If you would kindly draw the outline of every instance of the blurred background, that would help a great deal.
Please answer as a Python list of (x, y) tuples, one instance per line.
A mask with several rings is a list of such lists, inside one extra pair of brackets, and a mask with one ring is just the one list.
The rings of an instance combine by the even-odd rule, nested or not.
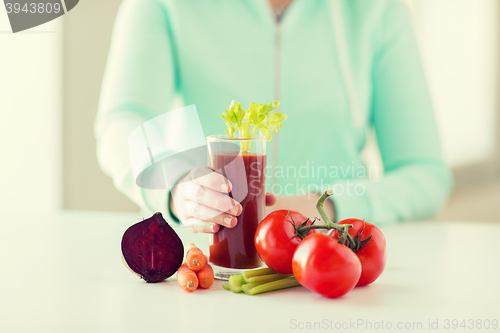
[[(2, 154), (0, 166), (0, 212), (51, 212), (61, 210), (97, 211), (139, 211), (138, 207), (115, 189), (111, 180), (99, 169), (96, 158), (93, 126), (106, 59), (115, 15), (121, 0), (88, 0), (80, 2), (77, 8), (61, 18), (21, 33), (12, 34), (6, 13), (0, 9), (0, 147)], [(414, 21), (436, 110), (444, 155), (454, 174), (456, 185), (448, 205), (437, 219), (459, 221), (500, 221), (500, 99), (498, 94), (500, 81), (500, 0), (408, 0), (414, 15)], [(376, 148), (372, 143), (370, 154), (376, 159)]]

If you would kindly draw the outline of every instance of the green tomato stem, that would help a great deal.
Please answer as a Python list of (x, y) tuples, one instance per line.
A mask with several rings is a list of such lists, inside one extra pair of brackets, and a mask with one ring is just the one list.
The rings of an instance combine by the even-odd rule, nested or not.
[[(331, 190), (327, 190), (321, 195), (316, 204), (316, 207), (322, 218), (325, 223), (325, 225), (331, 228), (332, 228), (334, 224), (329, 218), (325, 212), (323, 206), (324, 208), (324, 203), (329, 196), (333, 195), (333, 191)], [(338, 230), (337, 228), (334, 229)]]
[(325, 202), (327, 198), (334, 194), (332, 190), (326, 190), (320, 197), (317, 202), (316, 207), (326, 224), (327, 226), (331, 226), (341, 234), (341, 236), (339, 239), (339, 243), (344, 244), (347, 240), (347, 244), (350, 248), (350, 246), (355, 244), (354, 240), (350, 234), (348, 233), (348, 229), (353, 227), (353, 225), (341, 225), (347, 227), (343, 228), (338, 228), (334, 226), (341, 226), (332, 222), (328, 217), (325, 212), (323, 207)]
[(325, 223), (324, 225), (319, 225), (299, 226), (297, 229), (297, 233), (307, 235), (307, 232), (313, 229), (325, 229), (327, 230), (334, 229), (340, 232), (345, 229), (345, 225), (339, 225), (331, 221), (328, 217), (323, 208), (325, 200), (330, 196), (333, 195), (333, 191), (329, 190), (323, 193), (318, 200), (316, 204), (316, 207), (322, 218)]
[(340, 225), (331, 221), (327, 215), (324, 210), (324, 203), (329, 196), (333, 195), (333, 190), (327, 190), (321, 195), (316, 204), (316, 207), (326, 225), (318, 225), (300, 226), (296, 228), (296, 234), (302, 238), (304, 238), (310, 230), (315, 229), (327, 229), (325, 230), (335, 229), (340, 235), (339, 239), (339, 243), (344, 244), (347, 242), (348, 247), (354, 246), (355, 242), (348, 232), (348, 229), (354, 226), (351, 224), (344, 224)]

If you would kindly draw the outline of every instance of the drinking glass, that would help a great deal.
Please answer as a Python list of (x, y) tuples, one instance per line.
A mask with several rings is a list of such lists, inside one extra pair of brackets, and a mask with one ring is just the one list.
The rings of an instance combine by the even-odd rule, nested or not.
[(232, 183), (232, 189), (228, 196), (240, 203), (243, 209), (242, 213), (237, 218), (237, 223), (235, 227), (229, 228), (221, 226), (218, 232), (210, 235), (209, 247), (210, 255), (210, 262), (213, 267), (216, 278), (226, 280), (233, 274), (240, 274), (244, 270), (261, 267), (262, 263), (257, 254), (254, 243), (254, 235), (259, 222), (264, 218), (265, 210), (265, 176), (266, 154), (266, 137), (260, 136), (250, 139), (232, 139), (224, 135), (209, 135), (207, 140), (210, 164), (213, 169), (227, 178)]

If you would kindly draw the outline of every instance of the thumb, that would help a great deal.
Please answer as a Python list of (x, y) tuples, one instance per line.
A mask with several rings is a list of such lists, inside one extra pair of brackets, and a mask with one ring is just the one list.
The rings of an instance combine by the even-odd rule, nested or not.
[(277, 199), (275, 195), (269, 192), (266, 192), (266, 206), (271, 206), (275, 204)]

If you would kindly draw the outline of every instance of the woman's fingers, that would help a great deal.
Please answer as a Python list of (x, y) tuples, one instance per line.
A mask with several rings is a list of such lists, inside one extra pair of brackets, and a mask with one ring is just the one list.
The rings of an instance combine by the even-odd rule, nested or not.
[(236, 217), (219, 211), (201, 204), (197, 203), (193, 201), (185, 201), (186, 209), (189, 215), (207, 222), (210, 222), (222, 225), (231, 228), (235, 226), (237, 221)]
[(221, 226), (232, 228), (236, 225), (237, 221), (236, 217), (242, 213), (243, 209), (239, 203), (227, 195), (231, 190), (232, 184), (223, 176), (206, 167), (196, 167), (176, 185), (172, 192), (172, 201), (176, 211), (177, 215), (184, 225), (192, 232), (213, 233), (217, 232)]
[(193, 182), (188, 182), (186, 185), (186, 198), (197, 203), (210, 207), (221, 212), (225, 212), (232, 215), (237, 216), (242, 213), (242, 208), (240, 204), (226, 195), (220, 192), (215, 191), (204, 186), (197, 184)]
[(198, 167), (191, 170), (190, 174), (192, 181), (197, 184), (208, 188), (218, 192), (228, 193), (231, 191), (232, 185), (228, 179), (206, 167)]
[(199, 233), (197, 232), (206, 233), (213, 233), (217, 232), (220, 228), (218, 224), (207, 222), (204, 221), (194, 217), (186, 218), (183, 222), (184, 226), (189, 230), (194, 233)]
[(276, 199), (277, 200), (275, 195), (269, 192), (266, 192), (266, 196), (265, 201), (266, 199), (266, 206), (272, 206), (276, 203)]

